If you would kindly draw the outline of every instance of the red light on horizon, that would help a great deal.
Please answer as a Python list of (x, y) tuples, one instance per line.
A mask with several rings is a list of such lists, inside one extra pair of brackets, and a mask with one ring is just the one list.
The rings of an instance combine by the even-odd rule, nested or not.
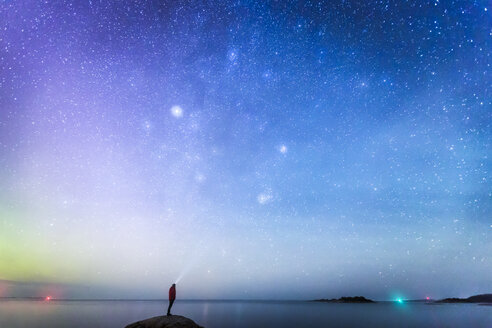
[(46, 301), (50, 301), (51, 300), (51, 296), (47, 296), (45, 299)]
[(430, 300), (430, 297), (426, 297), (426, 300)]

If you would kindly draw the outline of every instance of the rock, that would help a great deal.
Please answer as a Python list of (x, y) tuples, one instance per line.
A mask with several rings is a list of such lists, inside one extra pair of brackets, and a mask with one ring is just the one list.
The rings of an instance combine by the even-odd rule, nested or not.
[(151, 318), (136, 322), (126, 326), (125, 328), (203, 328), (190, 319), (183, 316), (175, 315), (169, 316), (159, 316)]

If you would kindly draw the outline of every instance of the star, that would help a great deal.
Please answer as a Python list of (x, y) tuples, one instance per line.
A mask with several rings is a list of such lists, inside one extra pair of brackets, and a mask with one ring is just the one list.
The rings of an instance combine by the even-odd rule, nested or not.
[(183, 109), (178, 105), (176, 105), (171, 107), (170, 111), (173, 117), (174, 116), (176, 118), (181, 118), (183, 115)]

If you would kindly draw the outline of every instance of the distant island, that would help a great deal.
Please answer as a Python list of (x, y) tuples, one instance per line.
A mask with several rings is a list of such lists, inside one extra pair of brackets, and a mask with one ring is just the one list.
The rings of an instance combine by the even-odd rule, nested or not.
[(374, 301), (366, 298), (362, 296), (357, 296), (353, 297), (342, 297), (338, 299), (321, 299), (313, 300), (313, 302), (317, 302), (336, 303), (377, 303)]
[(436, 301), (434, 302), (437, 303), (492, 303), (492, 294), (479, 294), (481, 295), (476, 295), (466, 298), (448, 298)]
[[(446, 298), (441, 300), (425, 299), (409, 300), (399, 299), (395, 302), (402, 303), (416, 303), (418, 302), (430, 304), (458, 303), (482, 303), (485, 305), (492, 305), (492, 294), (479, 294), (481, 295), (476, 295), (465, 298)], [(356, 296), (354, 297), (343, 297), (336, 299), (319, 299), (313, 300), (310, 302), (338, 303), (375, 303), (377, 302), (366, 298), (362, 296)]]

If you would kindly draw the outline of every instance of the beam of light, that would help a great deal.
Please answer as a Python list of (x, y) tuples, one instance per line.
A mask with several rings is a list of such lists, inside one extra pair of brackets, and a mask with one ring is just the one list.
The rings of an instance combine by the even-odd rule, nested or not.
[(199, 265), (200, 261), (203, 257), (203, 253), (204, 249), (203, 247), (198, 247), (198, 246), (203, 244), (201, 241), (196, 243), (197, 247), (193, 252), (191, 257), (189, 261), (185, 264), (180, 272), (179, 276), (176, 278), (175, 283), (178, 284), (192, 269), (196, 269)]

